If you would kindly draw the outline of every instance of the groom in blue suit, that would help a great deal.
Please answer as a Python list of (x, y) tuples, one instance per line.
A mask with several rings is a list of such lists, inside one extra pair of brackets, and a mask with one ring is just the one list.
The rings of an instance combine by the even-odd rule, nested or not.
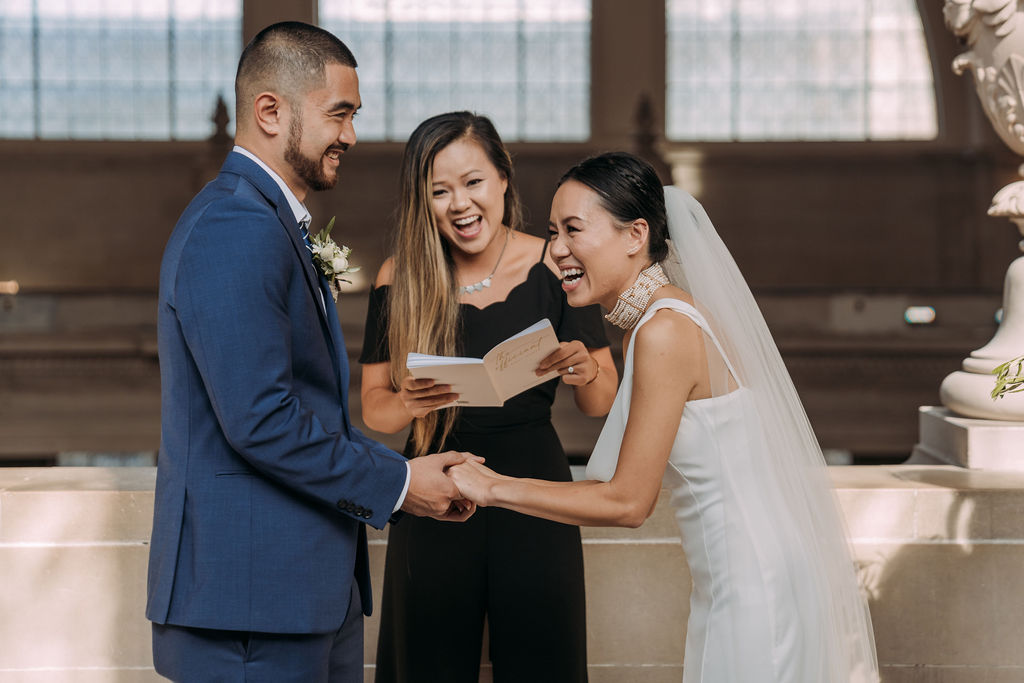
[(352, 119), (360, 105), (355, 59), (346, 46), (330, 33), (310, 25), (288, 22), (265, 28), (243, 51), (236, 78), (236, 145), (217, 177), (198, 194), (180, 218), (166, 247), (160, 277), (158, 338), (162, 386), (162, 427), (148, 583), (147, 617), (152, 621), (155, 670), (176, 681), (362, 681), (362, 618), (371, 608), (365, 525), (383, 528), (398, 510), (460, 522), (474, 512), (443, 471), (467, 457), (460, 453), (437, 454), (410, 461), (359, 433), (350, 423), (347, 400), (349, 373), (345, 345), (327, 282), (314, 265), (308, 243), (310, 216), (303, 203), (309, 191), (330, 189), (336, 182), (339, 159), (356, 142)]

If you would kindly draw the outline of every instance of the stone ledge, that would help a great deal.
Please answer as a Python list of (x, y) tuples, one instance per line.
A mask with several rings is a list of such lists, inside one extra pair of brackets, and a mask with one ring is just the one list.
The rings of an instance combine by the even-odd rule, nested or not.
[[(862, 587), (869, 598), (885, 683), (964, 683), (983, 680), (1000, 683), (1022, 680), (1024, 653), (1017, 641), (1024, 624), (1024, 473), (972, 471), (948, 466), (834, 467), (829, 472), (848, 522)], [(0, 468), (0, 615), (0, 680), (33, 682), (157, 679), (150, 670), (149, 628), (143, 614), (155, 468)], [(584, 528), (590, 663), (594, 682), (620, 680), (679, 681), (690, 581), (667, 497), (664, 492), (651, 519), (640, 530)], [(387, 534), (371, 529), (371, 567), (378, 599)], [(366, 624), (366, 662), (372, 664), (377, 622), (374, 616)], [(484, 666), (481, 681), (490, 680), (490, 669)]]
[(0, 544), (95, 544), (112, 542), (148, 544), (151, 533), (156, 469), (151, 467), (123, 467), (105, 468), (83, 467), (79, 468), (0, 468)]
[(903, 465), (887, 467), (831, 468), (833, 482), (845, 516), (852, 543), (983, 543), (997, 541), (1004, 544), (1024, 542), (1024, 472), (1005, 472), (970, 470), (949, 466)]

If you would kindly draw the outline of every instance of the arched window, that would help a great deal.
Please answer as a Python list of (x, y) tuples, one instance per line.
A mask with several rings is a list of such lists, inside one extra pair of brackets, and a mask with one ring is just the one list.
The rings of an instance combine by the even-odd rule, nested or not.
[(582, 140), (589, 137), (590, 41), (590, 0), (443, 0), (426, 3), (409, 0), (319, 0), (321, 25), (339, 36), (358, 58), (363, 112), (356, 129), (363, 140), (405, 140), (419, 122), (432, 115), (458, 109), (469, 109), (490, 117), (505, 140)]
[(214, 133), (211, 117), (219, 93), (233, 109), (233, 81), (241, 46), (241, 0), (105, 0), (2, 0), (0, 8), (0, 137), (63, 139), (202, 139)]
[(937, 133), (932, 73), (915, 0), (667, 0), (667, 85), (666, 126), (668, 139), (719, 141), (932, 139)]

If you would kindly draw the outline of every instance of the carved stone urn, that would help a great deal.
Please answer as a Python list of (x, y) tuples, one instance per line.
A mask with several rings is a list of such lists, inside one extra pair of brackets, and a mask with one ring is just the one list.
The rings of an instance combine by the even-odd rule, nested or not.
[[(978, 97), (986, 114), (1000, 138), (1017, 154), (1024, 155), (1024, 24), (1020, 0), (945, 0), (944, 16), (947, 27), (956, 35), (965, 39), (970, 50), (954, 58), (953, 68), (957, 75), (969, 70), (973, 74)], [(994, 401), (990, 396), (994, 383), (993, 369), (1003, 362), (1024, 354), (1024, 257), (1019, 257), (1009, 266), (1004, 285), (1002, 322), (992, 340), (963, 361), (962, 369), (947, 376), (940, 388), (941, 401), (948, 408), (966, 417), (1000, 420), (1024, 421), (1024, 393), (1010, 394)], [(987, 214), (994, 216), (1004, 216), (1014, 223), (1024, 237), (1024, 181), (1016, 181), (1001, 189), (994, 197)], [(1019, 172), (1024, 176), (1024, 165)], [(1024, 239), (1019, 245), (1024, 250)]]

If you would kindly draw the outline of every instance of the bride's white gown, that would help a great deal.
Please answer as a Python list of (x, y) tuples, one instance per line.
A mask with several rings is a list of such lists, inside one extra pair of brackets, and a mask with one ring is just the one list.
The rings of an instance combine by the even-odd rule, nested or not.
[[(764, 468), (753, 466), (754, 459), (766, 457), (764, 432), (749, 389), (740, 386), (729, 393), (686, 403), (664, 477), (664, 486), (672, 491), (672, 506), (681, 531), (682, 543), (693, 580), (684, 659), (683, 683), (816, 683), (829, 680), (829, 663), (827, 588), (811, 569), (816, 561), (814, 550), (797, 541), (790, 522), (778, 513), (788, 507), (772, 502), (787, 494), (781, 482), (764, 479)], [(620, 388), (587, 468), (587, 478), (607, 481), (613, 476), (630, 405), (635, 345), (629, 345)], [(634, 329), (638, 330), (658, 309), (669, 308), (692, 319), (725, 357), (702, 315), (691, 305), (676, 299), (662, 299), (653, 303)]]

